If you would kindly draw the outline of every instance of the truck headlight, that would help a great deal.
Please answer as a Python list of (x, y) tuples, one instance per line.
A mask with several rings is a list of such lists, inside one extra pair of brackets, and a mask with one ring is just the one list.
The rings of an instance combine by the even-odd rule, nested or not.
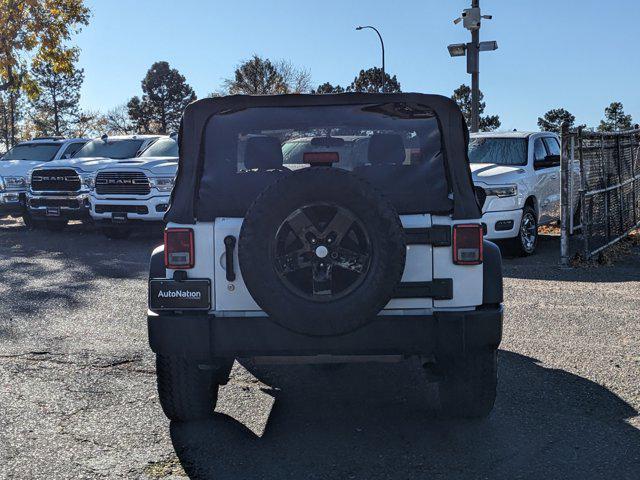
[(148, 180), (150, 181), (150, 186), (160, 191), (165, 192), (170, 192), (174, 185), (175, 177), (152, 177)]
[(93, 190), (95, 186), (95, 175), (93, 174), (81, 174), (80, 177), (83, 186), (88, 190)]
[(516, 196), (518, 192), (517, 185), (503, 185), (505, 186), (500, 186), (484, 187), (487, 196), (496, 196), (501, 198), (508, 197)]
[(20, 176), (7, 176), (3, 178), (3, 188), (7, 190), (21, 190), (26, 189), (27, 185), (27, 178)]

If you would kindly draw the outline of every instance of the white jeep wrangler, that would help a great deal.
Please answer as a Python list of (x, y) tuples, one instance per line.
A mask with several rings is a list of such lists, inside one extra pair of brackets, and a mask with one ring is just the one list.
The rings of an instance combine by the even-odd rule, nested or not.
[[(492, 410), (496, 392), (496, 353), (503, 329), (501, 256), (498, 247), (482, 239), (481, 209), (472, 184), (467, 155), (468, 132), (457, 104), (443, 96), (415, 94), (344, 94), (336, 95), (231, 96), (197, 101), (186, 108), (182, 123), (178, 174), (166, 220), (165, 243), (153, 252), (150, 265), (148, 330), (151, 349), (156, 353), (159, 397), (165, 413), (172, 420), (202, 419), (213, 414), (219, 385), (226, 383), (234, 359), (301, 362), (395, 360), (416, 356), (440, 381), (440, 408), (450, 416), (484, 417)], [(282, 155), (294, 141), (308, 142), (299, 155)], [(347, 148), (346, 143), (366, 138), (366, 148)]]

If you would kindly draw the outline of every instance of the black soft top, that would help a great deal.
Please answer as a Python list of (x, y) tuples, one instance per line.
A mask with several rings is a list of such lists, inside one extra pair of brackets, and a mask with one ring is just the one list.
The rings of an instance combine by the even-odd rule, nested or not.
[(469, 133), (461, 111), (454, 101), (444, 96), (413, 93), (383, 94), (371, 93), (345, 93), (343, 94), (254, 96), (240, 95), (202, 99), (192, 103), (187, 107), (183, 115), (179, 140), (179, 162), (177, 178), (172, 194), (170, 208), (165, 217), (165, 221), (183, 224), (192, 224), (196, 222), (197, 198), (200, 189), (205, 158), (204, 151), (204, 136), (208, 121), (215, 115), (233, 112), (256, 107), (301, 107), (350, 105), (401, 102), (420, 104), (433, 110), (438, 120), (441, 132), (445, 166), (450, 190), (453, 196), (453, 219), (480, 219), (481, 210), (476, 200), (467, 155)]

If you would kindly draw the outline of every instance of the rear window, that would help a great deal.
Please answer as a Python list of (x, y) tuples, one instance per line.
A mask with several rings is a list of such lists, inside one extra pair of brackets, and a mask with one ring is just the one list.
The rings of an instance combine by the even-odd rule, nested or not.
[(136, 156), (144, 141), (141, 139), (96, 139), (88, 142), (79, 150), (75, 153), (74, 158), (99, 157), (117, 159), (123, 159), (132, 158)]
[[(380, 104), (302, 107), (259, 107), (213, 116), (207, 126), (203, 171), (199, 194), (202, 208), (219, 208), (223, 210), (215, 213), (220, 215), (241, 214), (259, 193), (278, 177), (303, 168), (310, 168), (309, 162), (315, 159), (331, 159), (333, 167), (348, 170), (364, 178), (384, 193), (401, 213), (417, 213), (431, 211), (445, 212), (450, 210), (449, 190), (444, 167), (444, 156), (438, 119), (430, 108), (415, 104), (399, 103)], [(233, 207), (234, 202), (243, 206), (238, 210)]]
[(1, 157), (1, 160), (18, 160), (43, 161), (49, 161), (53, 159), (62, 145), (58, 143), (34, 143), (32, 144), (19, 144), (10, 149), (5, 155)]
[(489, 138), (477, 137), (470, 139), (469, 146), (468, 155), (470, 163), (483, 163), (513, 166), (527, 165), (527, 143), (525, 138)]

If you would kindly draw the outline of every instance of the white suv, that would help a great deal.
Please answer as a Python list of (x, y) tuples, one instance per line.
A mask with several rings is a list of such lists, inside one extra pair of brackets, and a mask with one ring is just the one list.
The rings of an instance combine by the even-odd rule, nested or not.
[(485, 237), (492, 240), (507, 239), (513, 248), (521, 255), (530, 255), (534, 253), (538, 239), (538, 226), (560, 220), (560, 143), (557, 135), (549, 132), (518, 132), (498, 133), (497, 132), (471, 134), (468, 153), (474, 184), (484, 189), (486, 200), (484, 204), (482, 221), (485, 226)]
[[(173, 420), (190, 420), (212, 416), (219, 385), (227, 381), (234, 358), (296, 363), (395, 361), (414, 356), (439, 381), (442, 412), (452, 416), (485, 417), (494, 405), (497, 377), (496, 351), (502, 334), (502, 275), (500, 250), (482, 237), (481, 211), (471, 178), (467, 156), (468, 135), (460, 109), (451, 99), (437, 95), (352, 93), (337, 95), (234, 96), (200, 100), (186, 107), (180, 141), (180, 167), (167, 216), (164, 245), (155, 250), (150, 261), (148, 333), (150, 345), (156, 355), (159, 398), (166, 415)], [(287, 155), (294, 141), (301, 155)]]
[(90, 214), (89, 193), (93, 186), (96, 171), (101, 167), (118, 160), (134, 157), (157, 139), (157, 135), (110, 136), (104, 135), (88, 142), (70, 158), (52, 161), (34, 168), (29, 175), (29, 190), (27, 194), (27, 202), (29, 213), (36, 224), (42, 222), (50, 230), (59, 230), (65, 227), (69, 220), (91, 221)]
[(102, 227), (104, 233), (111, 238), (123, 238), (129, 235), (133, 226), (147, 225), (162, 222), (168, 207), (178, 165), (178, 145), (175, 137), (162, 137), (150, 145), (135, 158), (116, 161), (98, 170), (96, 174), (95, 185), (90, 195), (91, 215), (97, 225)]
[(28, 187), (28, 172), (34, 167), (43, 163), (71, 157), (89, 140), (82, 138), (40, 137), (29, 141), (21, 142), (13, 147), (0, 158), (0, 217), (8, 215), (15, 217), (22, 217), (27, 226), (31, 226), (31, 220), (26, 208), (25, 197)]

